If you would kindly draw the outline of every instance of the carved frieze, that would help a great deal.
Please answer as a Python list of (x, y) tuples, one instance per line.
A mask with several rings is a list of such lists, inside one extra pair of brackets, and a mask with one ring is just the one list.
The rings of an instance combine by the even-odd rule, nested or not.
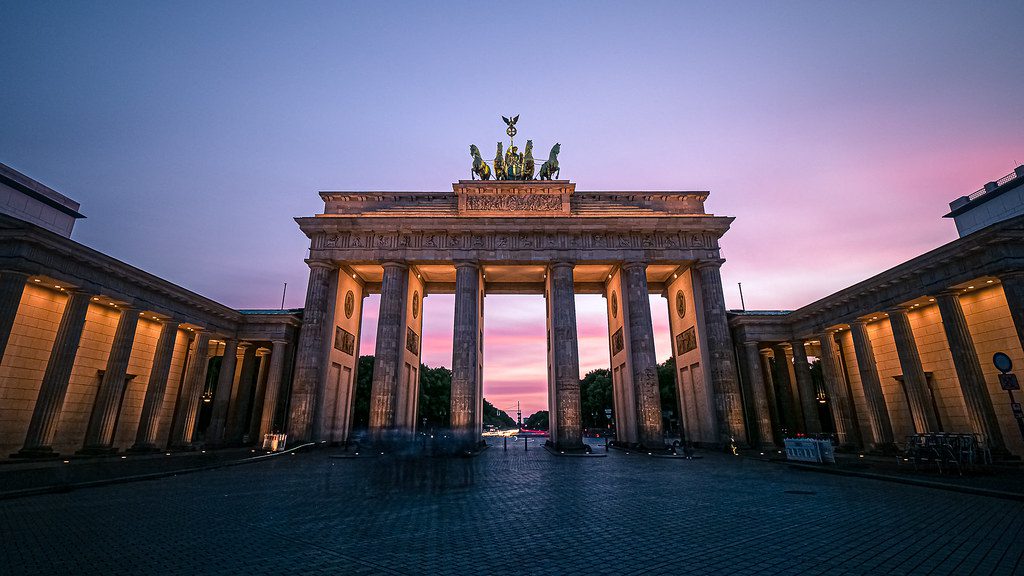
[(489, 194), (487, 195), (469, 195), (465, 197), (467, 211), (508, 212), (555, 212), (562, 211), (563, 205), (561, 196), (546, 194), (525, 194), (521, 195), (509, 194)]
[(313, 249), (348, 250), (383, 250), (402, 249), (445, 250), (449, 249), (466, 250), (542, 250), (565, 249), (633, 249), (656, 250), (694, 249), (717, 250), (717, 243), (713, 234), (681, 232), (504, 232), (460, 232), (426, 231), (420, 232), (396, 231), (358, 232), (334, 232), (317, 235), (313, 242)]

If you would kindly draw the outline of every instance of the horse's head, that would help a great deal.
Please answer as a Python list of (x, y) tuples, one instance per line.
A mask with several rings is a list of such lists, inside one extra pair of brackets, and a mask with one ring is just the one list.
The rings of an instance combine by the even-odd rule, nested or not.
[(502, 154), (503, 150), (503, 145), (501, 141), (498, 141), (497, 144), (497, 154), (500, 156)]
[(524, 151), (528, 153), (532, 152), (533, 147), (533, 143), (532, 140), (527, 140), (526, 146)]
[(560, 153), (560, 145), (561, 144), (557, 143), (552, 147), (551, 152), (552, 155), (556, 155)]
[(470, 152), (471, 156), (475, 158), (475, 157), (479, 156), (479, 152), (478, 148), (474, 145), (470, 144)]

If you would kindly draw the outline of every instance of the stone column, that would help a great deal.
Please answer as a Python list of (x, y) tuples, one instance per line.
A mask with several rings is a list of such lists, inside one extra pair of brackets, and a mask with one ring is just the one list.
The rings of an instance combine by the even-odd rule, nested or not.
[(627, 262), (622, 266), (624, 297), (628, 306), (623, 308), (628, 312), (628, 317), (624, 319), (629, 325), (629, 337), (627, 341), (636, 411), (638, 437), (640, 444), (649, 449), (658, 449), (664, 446), (664, 437), (656, 357), (654, 347), (654, 338), (646, 273), (647, 264), (643, 262)]
[(224, 444), (227, 418), (237, 364), (238, 348), (238, 340), (234, 338), (227, 338), (224, 340), (225, 346), (216, 387), (214, 392), (211, 419), (207, 432), (205, 442), (207, 446), (215, 447)]
[(822, 429), (817, 408), (817, 398), (804, 343), (803, 341), (793, 341), (791, 344), (794, 361), (794, 368), (803, 416), (804, 426), (804, 432), (810, 434), (820, 434)]
[(873, 349), (866, 328), (866, 322), (858, 320), (851, 323), (851, 330), (861, 383), (865, 395), (868, 411), (868, 417), (875, 446), (879, 448), (889, 448), (894, 444), (894, 438), (891, 423), (877, 370)]
[(761, 369), (761, 355), (756, 341), (746, 341), (743, 345), (744, 362), (746, 366), (748, 388), (746, 392), (751, 399), (750, 403), (753, 410), (751, 416), (755, 422), (753, 443), (763, 448), (770, 448), (774, 446), (772, 430), (772, 422), (769, 408), (765, 382)]
[(792, 383), (790, 379), (789, 358), (782, 344), (773, 344), (772, 349), (775, 362), (775, 368), (773, 381), (776, 387), (775, 391), (781, 412), (780, 419), (783, 426), (783, 436), (793, 436), (800, 428), (798, 411), (792, 393)]
[(555, 418), (555, 429), (550, 430), (551, 440), (557, 450), (583, 450), (577, 331), (574, 294), (573, 262), (555, 262), (548, 266), (549, 306), (549, 325), (552, 367), (549, 377), (553, 379)]
[(710, 367), (720, 441), (726, 447), (732, 442), (742, 443), (746, 437), (741, 398), (734, 359), (733, 345), (727, 321), (725, 304), (720, 272), (721, 260), (698, 262), (695, 267), (699, 275), (704, 317), (704, 328), (709, 356)]
[(993, 452), (1005, 452), (1005, 444), (985, 381), (976, 350), (963, 313), (958, 294), (954, 291), (948, 291), (935, 295), (953, 362), (964, 398), (968, 416), (975, 432), (981, 434)]
[(369, 425), (371, 437), (376, 441), (389, 439), (396, 425), (398, 387), (400, 387), (403, 350), (401, 346), (404, 336), (408, 282), (408, 265), (403, 262), (385, 262), (382, 282), (378, 320), (374, 369), (371, 390)]
[(232, 394), (228, 410), (226, 439), (229, 444), (243, 444), (248, 429), (246, 420), (250, 414), (256, 368), (256, 345), (246, 342), (240, 342), (239, 347), (240, 352), (237, 357), (242, 361), (237, 373), (237, 378), (232, 390)]
[(482, 386), (480, 380), (480, 297), (482, 284), (480, 269), (476, 262), (456, 261), (456, 277), (451, 396), (451, 427), (460, 444), (467, 448), (474, 448), (480, 441), (477, 430), (477, 421), (481, 418), (477, 408), (481, 402), (480, 393)]
[(998, 274), (1004, 294), (1019, 341), (1022, 347), (1024, 347), (1024, 272), (1019, 271)]
[(779, 413), (776, 392), (776, 388), (770, 362), (769, 361), (771, 357), (767, 348), (759, 352), (761, 356), (760, 361), (761, 371), (766, 385), (765, 389), (774, 440), (778, 441), (784, 437), (783, 428), (784, 416)]
[(130, 451), (145, 452), (157, 451), (156, 438), (158, 433), (160, 416), (166, 390), (168, 377), (172, 361), (174, 348), (178, 330), (178, 322), (171, 320), (164, 320), (162, 326), (152, 363), (135, 442)]
[(255, 441), (258, 445), (263, 439), (259, 436), (266, 392), (270, 359), (269, 360), (270, 350), (265, 348), (261, 348), (257, 350), (256, 354), (259, 359), (259, 367), (256, 380), (256, 390), (253, 399), (248, 432), (251, 441)]
[(287, 427), (290, 441), (294, 445), (312, 439), (313, 435), (312, 424), (316, 401), (323, 386), (324, 338), (327, 323), (326, 316), (329, 297), (330, 275), (337, 267), (325, 262), (309, 261), (310, 273), (303, 315), (303, 324), (300, 330), (292, 387)]
[(73, 367), (90, 302), (90, 294), (70, 290), (41, 384), (23, 448), (15, 456), (27, 457), (42, 456), (56, 456), (51, 447), (65, 400)]
[(266, 434), (274, 432), (274, 419), (284, 368), (287, 342), (282, 340), (274, 340), (272, 345), (266, 390), (260, 422), (260, 429), (257, 438), (262, 438)]
[(105, 369), (91, 413), (81, 454), (100, 454), (116, 452), (113, 446), (115, 430), (125, 391), (128, 362), (132, 351), (139, 315), (137, 310), (130, 308), (122, 308)]
[(857, 424), (853, 417), (848, 389), (839, 356), (837, 344), (834, 338), (834, 333), (826, 331), (819, 336), (822, 349), (822, 364), (824, 385), (830, 402), (834, 425), (840, 444), (857, 444)]
[(0, 275), (0, 361), (2, 361), (4, 354), (17, 314), (28, 277), (28, 274), (14, 271), (2, 271)]
[(932, 404), (925, 373), (923, 369), (919, 352), (906, 310), (902, 308), (895, 308), (888, 311), (889, 318), (903, 375), (903, 380), (916, 433), (935, 432), (939, 430), (938, 420)]
[(196, 420), (202, 394), (204, 389), (208, 364), (209, 342), (212, 335), (206, 331), (199, 331), (194, 339), (186, 370), (184, 382), (178, 398), (178, 405), (169, 440), (169, 446), (178, 449), (191, 449)]

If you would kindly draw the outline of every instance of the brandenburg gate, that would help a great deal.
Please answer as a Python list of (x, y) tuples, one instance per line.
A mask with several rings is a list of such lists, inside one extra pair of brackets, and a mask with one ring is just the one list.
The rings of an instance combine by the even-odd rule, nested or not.
[(411, 440), (415, 434), (424, 301), (431, 294), (455, 294), (450, 433), (467, 449), (482, 442), (483, 329), (487, 294), (542, 294), (546, 302), (547, 336), (547, 369), (551, 445), (559, 451), (583, 450), (575, 294), (602, 294), (606, 300), (617, 442), (656, 450), (665, 447), (649, 293), (661, 294), (667, 298), (678, 389), (689, 439), (722, 446), (746, 438), (736, 366), (723, 297), (719, 241), (734, 219), (705, 213), (706, 192), (580, 191), (568, 180), (459, 180), (450, 192), (320, 192), (325, 205), (323, 214), (295, 219), (310, 241), (308, 262), (310, 273), (289, 409), (288, 434), (297, 441), (336, 442), (349, 439), (364, 296), (380, 293), (369, 425), (373, 441)]

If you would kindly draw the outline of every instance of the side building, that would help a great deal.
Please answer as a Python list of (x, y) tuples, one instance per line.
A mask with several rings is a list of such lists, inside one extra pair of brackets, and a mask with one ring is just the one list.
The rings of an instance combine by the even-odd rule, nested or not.
[(171, 448), (189, 449), (199, 440), (208, 445), (242, 444), (283, 426), (291, 370), (302, 310), (234, 310), (71, 240), (75, 220), (82, 217), (77, 202), (0, 163), (0, 330), (0, 454), (16, 457), (49, 457), (77, 454), (105, 454), (125, 450), (150, 451)]
[[(994, 353), (1005, 352), (1020, 370), (1024, 362), (1024, 175), (1024, 166), (975, 193), (952, 202), (949, 217), (955, 219), (961, 238), (794, 311), (752, 312), (731, 311), (729, 320), (741, 372), (750, 442), (769, 447), (794, 434), (834, 433), (842, 444), (861, 449), (889, 450), (910, 435), (932, 433), (971, 433), (983, 440), (995, 456), (1024, 455), (1020, 404), (1012, 404), (993, 364)], [(820, 360), (820, 379), (812, 373), (813, 360)]]

